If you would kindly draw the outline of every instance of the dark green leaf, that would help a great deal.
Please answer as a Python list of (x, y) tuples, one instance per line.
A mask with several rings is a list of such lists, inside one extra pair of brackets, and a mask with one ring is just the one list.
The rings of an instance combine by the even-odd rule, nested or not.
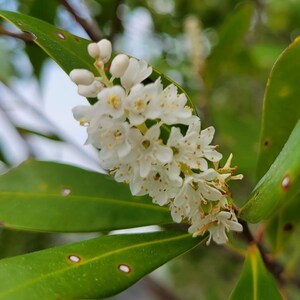
[(259, 252), (255, 245), (250, 245), (242, 273), (241, 277), (229, 299), (232, 300), (265, 300), (269, 299), (276, 300), (281, 300), (283, 299), (279, 292), (274, 280), (268, 272), (265, 267)]
[(281, 55), (276, 62), (269, 77), (265, 93), (263, 111), (261, 141), (259, 159), (257, 171), (258, 178), (262, 177), (270, 167), (278, 155), (300, 117), (300, 107), (299, 103), (300, 91), (299, 76), (300, 62), (299, 58), (300, 54), (300, 40), (298, 37)]
[(53, 60), (57, 62), (66, 73), (69, 73), (72, 69), (79, 68), (84, 68), (96, 73), (96, 71), (93, 65), (93, 59), (88, 55), (87, 46), (90, 41), (76, 36), (41, 20), (22, 14), (14, 12), (0, 10), (0, 16), (12, 23), (21, 30), (33, 34), (35, 38), (34, 42), (46, 52)]
[(175, 257), (189, 250), (201, 242), (204, 238), (192, 238), (191, 235), (168, 232), (158, 232), (154, 233), (108, 236), (59, 247), (29, 254), (0, 261), (0, 299), (7, 300), (39, 300), (76, 299), (95, 299), (111, 296), (127, 288), (148, 273)]
[(267, 224), (266, 230), (272, 249), (273, 254), (277, 254), (284, 250), (288, 244), (289, 240), (299, 227), (300, 223), (299, 214), (300, 216), (300, 198), (298, 194), (294, 199), (280, 210)]
[(75, 167), (49, 162), (28, 161), (15, 169), (0, 177), (0, 219), (5, 227), (35, 231), (66, 232), (84, 232), (128, 228), (148, 225), (163, 224), (172, 222), (170, 215), (167, 208), (152, 204), (150, 199), (146, 197), (133, 197), (127, 185), (116, 182), (109, 176), (80, 169)]
[(245, 205), (240, 209), (240, 217), (248, 222), (255, 223), (268, 218), (277, 211), (290, 200), (296, 196), (300, 191), (300, 120), (299, 120), (284, 147), (268, 171), (254, 189)]
[(211, 84), (215, 77), (220, 75), (220, 71), (222, 71), (228, 60), (232, 57), (242, 48), (242, 44), (246, 34), (249, 29), (253, 13), (253, 5), (247, 4), (240, 7), (231, 15), (229, 17), (222, 26), (219, 35), (219, 40), (217, 45), (213, 49), (211, 54), (208, 59), (207, 63), (207, 67), (205, 71), (205, 76), (208, 81), (207, 83)]
[[(40, 0), (35, 0), (31, 3), (30, 8), (28, 15), (42, 20), (51, 23), (53, 23), (56, 13), (57, 7), (59, 3), (58, 1), (44, 1), (42, 6)], [(43, 64), (48, 57), (38, 46), (34, 44), (28, 43), (26, 46), (26, 51), (33, 66), (34, 73), (39, 77)]]

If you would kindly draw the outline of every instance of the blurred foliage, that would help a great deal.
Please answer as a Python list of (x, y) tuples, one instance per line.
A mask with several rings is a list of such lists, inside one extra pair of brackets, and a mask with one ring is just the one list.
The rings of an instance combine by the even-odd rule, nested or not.
[[(238, 167), (238, 171), (246, 176), (242, 183), (233, 183), (233, 195), (239, 205), (244, 202), (255, 183), (263, 95), (268, 76), (273, 64), (284, 48), (300, 34), (300, 2), (292, 0), (255, 0), (251, 1), (229, 0), (208, 0), (202, 1), (164, 0), (87, 0), (85, 1), (71, 1), (79, 15), (98, 24), (103, 37), (111, 37), (120, 50), (137, 40), (131, 30), (128, 35), (128, 20), (138, 18), (133, 13), (143, 8), (150, 17), (151, 22), (138, 44), (147, 44), (146, 50), (152, 64), (160, 71), (180, 82), (198, 108), (204, 126), (215, 125), (217, 134), (216, 140), (225, 156), (234, 153), (233, 161)], [(208, 249), (197, 249), (171, 263), (170, 267), (172, 286), (178, 296), (186, 300), (199, 299), (226, 299), (237, 280), (237, 275), (242, 267), (242, 261), (225, 248), (215, 248)], [(291, 207), (284, 207), (280, 218), (272, 219), (268, 228), (268, 233), (270, 240), (268, 244), (281, 261), (288, 265), (287, 276), (299, 276), (299, 219), (299, 201), (294, 201)], [(81, 32), (83, 37), (88, 38), (59, 0), (44, 1), (32, 0), (4, 1), (0, 2), (0, 9), (9, 9), (32, 15), (73, 32)], [(1, 64), (0, 75), (1, 81), (9, 82), (12, 75), (22, 77), (24, 73), (15, 71), (18, 57), (15, 49), (17, 44), (19, 51), (25, 54), (32, 64), (33, 74), (40, 82), (46, 55), (32, 43), (14, 42), (9, 38), (0, 38), (0, 56)], [(39, 240), (39, 236), (27, 234), (2, 231), (0, 238), (2, 256), (9, 256), (43, 248)], [(195, 39), (191, 39), (186, 24), (190, 15), (196, 19), (199, 32)], [(286, 293), (290, 299), (299, 299), (299, 290), (287, 285)], [(4, 162), (9, 161), (7, 150), (0, 144), (0, 159)], [(196, 48), (200, 54), (197, 62), (191, 54)], [(212, 261), (218, 256), (217, 265), (212, 269)], [(221, 281), (219, 288), (215, 289), (215, 283)], [(143, 24), (143, 20), (139, 19), (137, 24)], [(47, 235), (42, 237), (47, 241)], [(139, 27), (132, 29), (138, 31)], [(29, 135), (25, 134), (24, 139)]]

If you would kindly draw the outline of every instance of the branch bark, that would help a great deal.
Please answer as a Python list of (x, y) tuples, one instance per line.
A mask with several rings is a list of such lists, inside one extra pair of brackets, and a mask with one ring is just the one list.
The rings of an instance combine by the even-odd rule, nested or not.
[(60, 0), (60, 2), (65, 8), (74, 18), (82, 27), (93, 41), (96, 42), (100, 40), (101, 38), (101, 34), (100, 30), (96, 24), (93, 24), (89, 22), (85, 19), (81, 17), (67, 0)]
[(7, 30), (4, 27), (0, 26), (0, 35), (3, 35), (19, 39), (24, 41), (25, 42), (33, 42), (34, 40), (34, 36), (29, 33), (25, 32), (19, 33), (14, 33)]

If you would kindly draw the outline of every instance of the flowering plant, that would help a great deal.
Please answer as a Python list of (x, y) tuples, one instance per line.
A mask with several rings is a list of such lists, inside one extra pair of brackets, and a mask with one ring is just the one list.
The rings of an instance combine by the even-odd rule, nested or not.
[[(74, 69), (70, 74), (71, 79), (78, 85), (78, 94), (87, 97), (93, 97), (97, 96), (98, 100), (93, 106), (78, 106), (73, 109), (74, 118), (87, 128), (88, 137), (86, 143), (91, 144), (100, 150), (99, 157), (102, 166), (110, 172), (118, 182), (128, 183), (133, 196), (149, 194), (155, 204), (169, 206), (173, 220), (178, 223), (186, 219), (191, 223), (189, 231), (194, 236), (202, 235), (208, 230), (210, 234), (207, 244), (212, 238), (216, 243), (221, 244), (227, 241), (226, 230), (242, 231), (242, 226), (238, 223), (227, 183), (231, 179), (241, 179), (242, 175), (232, 176), (234, 169), (230, 167), (232, 154), (223, 168), (219, 168), (219, 162), (222, 156), (211, 143), (214, 135), (214, 128), (210, 127), (200, 131), (201, 122), (198, 116), (192, 114), (192, 108), (186, 105), (187, 101), (185, 94), (178, 94), (176, 85), (172, 84), (164, 88), (159, 77), (154, 83), (141, 84), (152, 72), (152, 68), (147, 66), (146, 62), (120, 54), (113, 59), (109, 70), (111, 78), (107, 78), (105, 71), (105, 64), (110, 59), (112, 48), (111, 43), (106, 39), (88, 45), (89, 54), (96, 60), (94, 64), (100, 75), (95, 77), (93, 73), (84, 69)], [(120, 85), (113, 85), (116, 78), (120, 80)], [(208, 166), (210, 162), (214, 163), (214, 168)]]
[[(219, 147), (213, 142), (216, 128), (204, 126), (206, 119), (205, 108), (194, 104), (179, 85), (141, 59), (125, 54), (114, 54), (109, 39), (101, 39), (73, 9), (68, 1), (61, 1), (87, 31), (94, 42), (82, 38), (35, 18), (10, 11), (0, 11), (0, 16), (17, 26), (24, 33), (15, 33), (5, 30), (3, 34), (23, 39), (38, 46), (57, 62), (77, 86), (80, 101), (88, 100), (89, 104), (76, 105), (69, 113), (85, 130), (86, 143), (98, 155), (92, 166), (101, 166), (102, 173), (60, 163), (30, 159), (18, 166), (10, 168), (7, 163), (4, 174), (0, 178), (0, 220), (5, 230), (20, 229), (24, 231), (60, 233), (94, 233), (94, 238), (86, 240), (80, 235), (74, 235), (81, 241), (43, 250), (0, 260), (0, 299), (101, 299), (121, 292), (163, 264), (203, 243), (202, 253), (191, 256), (194, 264), (196, 257), (215, 256), (214, 251), (245, 259), (244, 267), (235, 288), (230, 292), (229, 299), (282, 299), (287, 283), (297, 286), (297, 278), (282, 257), (276, 260), (277, 253), (286, 253), (286, 240), (293, 241), (293, 230), (299, 218), (294, 217), (299, 208), (300, 132), (298, 104), (295, 100), (298, 95), (299, 39), (295, 40), (276, 62), (268, 82), (264, 102), (263, 122), (257, 172), (260, 179), (249, 195), (247, 189), (248, 172), (241, 164), (246, 176), (235, 174), (237, 167), (232, 165), (233, 155), (223, 156), (226, 140), (221, 138), (225, 127), (217, 126)], [(197, 75), (201, 74), (209, 89), (212, 79), (221, 68), (220, 47), (228, 50), (227, 32), (210, 57), (204, 57), (201, 48), (205, 43), (200, 38), (201, 30), (194, 18), (187, 18), (186, 33), (192, 43), (190, 53)], [(150, 278), (148, 282), (161, 299), (176, 299), (172, 292)], [(21, 135), (34, 134), (61, 142), (66, 139), (63, 135), (49, 135), (15, 127)], [(249, 27), (253, 10), (247, 5), (241, 8), (234, 20), (246, 19)], [(242, 204), (232, 191), (233, 180), (239, 180), (236, 184), (248, 200)], [(282, 116), (286, 112), (288, 116), (279, 131), (274, 130), (274, 123), (282, 125)], [(237, 144), (248, 137), (249, 132), (242, 129)], [(38, 117), (43, 113), (26, 102)], [(237, 160), (243, 155), (243, 151), (233, 151)], [(209, 275), (209, 268), (203, 269), (204, 278)], [(252, 161), (248, 150), (245, 161)], [(30, 140), (24, 139), (25, 144), (30, 148)], [(248, 224), (261, 222), (257, 227)], [(294, 74), (291, 81), (285, 79)], [(139, 231), (131, 234), (131, 228)]]

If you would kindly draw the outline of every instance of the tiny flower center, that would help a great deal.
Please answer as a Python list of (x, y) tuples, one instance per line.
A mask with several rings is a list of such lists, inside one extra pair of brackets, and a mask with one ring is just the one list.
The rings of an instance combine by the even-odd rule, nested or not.
[(173, 151), (173, 155), (175, 155), (179, 154), (179, 149), (175, 147), (171, 147), (172, 151)]
[(145, 109), (145, 103), (143, 99), (137, 99), (134, 103), (135, 110), (139, 113), (143, 112)]
[(119, 109), (121, 105), (121, 101), (120, 97), (119, 97), (116, 95), (109, 95), (107, 101), (107, 103), (115, 109)]
[(148, 149), (150, 146), (150, 141), (148, 140), (144, 140), (142, 143), (143, 147), (146, 149)]
[(161, 176), (159, 175), (161, 174), (157, 173), (153, 176), (153, 178), (155, 181), (159, 180)]
[(122, 135), (122, 133), (118, 130), (117, 130), (114, 132), (114, 136), (116, 140), (120, 138)]

